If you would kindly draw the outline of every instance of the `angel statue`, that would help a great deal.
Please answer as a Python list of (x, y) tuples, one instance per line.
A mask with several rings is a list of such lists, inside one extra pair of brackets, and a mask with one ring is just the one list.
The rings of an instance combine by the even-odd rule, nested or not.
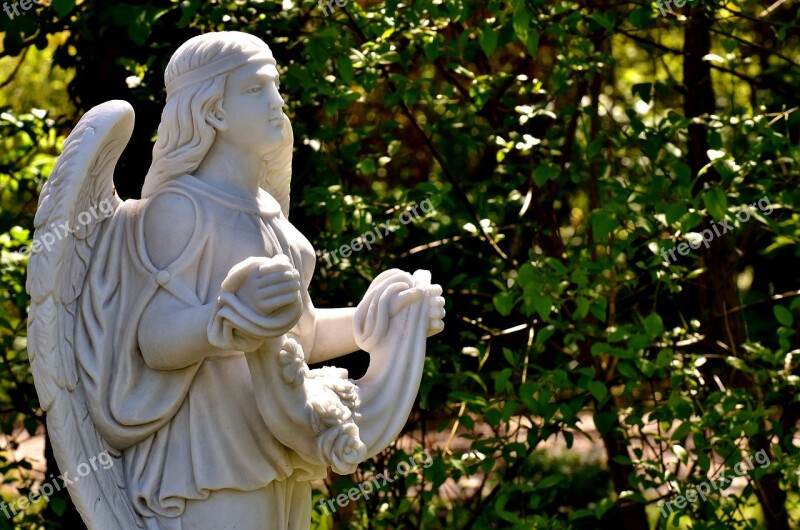
[[(426, 270), (410, 274), (393, 268), (377, 276), (356, 308), (317, 309), (307, 291), (316, 264), (313, 246), (288, 220), (293, 134), (279, 91), (279, 71), (269, 47), (260, 39), (241, 32), (217, 32), (191, 38), (174, 53), (165, 71), (166, 101), (141, 199), (122, 202), (113, 191), (113, 169), (133, 130), (134, 112), (125, 101), (110, 101), (87, 112), (70, 135), (39, 200), (27, 288), (32, 300), (29, 315), (29, 353), (34, 379), (60, 470), (73, 472), (107, 451), (115, 462), (70, 482), (69, 492), (88, 527), (101, 530), (309, 529), (311, 518), (311, 481), (325, 477), (328, 469), (345, 475), (396, 440), (408, 417), (420, 384), (427, 338), (443, 329), (444, 298)], [(312, 370), (308, 367), (360, 349), (370, 352), (372, 362), (363, 378), (353, 381), (345, 370), (329, 366)], [(108, 217), (88, 214), (104, 201), (114, 207)], [(67, 237), (53, 237), (52, 229), (64, 226)]]

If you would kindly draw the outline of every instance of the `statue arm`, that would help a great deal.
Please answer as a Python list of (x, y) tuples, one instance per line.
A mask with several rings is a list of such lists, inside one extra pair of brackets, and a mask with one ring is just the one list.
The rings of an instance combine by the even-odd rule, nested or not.
[(313, 346), (308, 360), (309, 364), (319, 363), (345, 355), (359, 350), (355, 340), (353, 321), (356, 308), (332, 308), (330, 309), (313, 309), (315, 316), (315, 333)]
[(160, 290), (154, 297), (145, 311), (138, 332), (139, 344), (145, 363), (153, 369), (170, 370), (184, 368), (201, 361), (207, 357), (222, 355), (228, 353), (210, 344), (207, 333), (207, 327), (214, 314), (216, 304), (209, 304), (193, 307), (187, 307), (167, 292)]
[[(138, 330), (139, 344), (145, 363), (153, 369), (170, 370), (183, 368), (199, 362), (207, 357), (228, 353), (209, 342), (207, 327), (215, 312), (215, 303), (192, 306), (180, 300), (164, 289), (159, 289), (144, 311)], [(184, 253), (198, 250), (187, 248), (196, 227), (194, 206), (190, 200), (178, 194), (164, 193), (151, 198), (144, 211), (144, 231), (148, 258), (158, 270), (165, 270)]]
[[(315, 319), (315, 332), (313, 346), (307, 362), (311, 364), (323, 362), (340, 357), (359, 350), (355, 337), (354, 320), (356, 313), (356, 308), (345, 308), (317, 309), (311, 308)], [(444, 308), (444, 299), (437, 295), (428, 302), (429, 321), (426, 336), (434, 335), (443, 329)], [(399, 297), (394, 301), (389, 315), (394, 316), (414, 298), (410, 293)]]

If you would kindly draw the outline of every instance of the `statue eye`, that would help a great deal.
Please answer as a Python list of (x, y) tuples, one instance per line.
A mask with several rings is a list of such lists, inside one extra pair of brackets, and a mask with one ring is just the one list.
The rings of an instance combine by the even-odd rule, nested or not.
[(264, 89), (260, 86), (254, 86), (249, 88), (244, 92), (247, 94), (257, 94), (259, 93)]

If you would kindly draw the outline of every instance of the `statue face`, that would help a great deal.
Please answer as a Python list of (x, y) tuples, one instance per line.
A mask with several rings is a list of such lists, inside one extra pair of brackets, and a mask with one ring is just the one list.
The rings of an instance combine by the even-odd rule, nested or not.
[(226, 83), (222, 105), (228, 129), (218, 132), (229, 142), (253, 152), (265, 155), (275, 150), (284, 140), (284, 122), (286, 118), (282, 110), (285, 104), (278, 90), (279, 74), (273, 61), (267, 59), (265, 54), (265, 59), (251, 62), (233, 71), (229, 76)]

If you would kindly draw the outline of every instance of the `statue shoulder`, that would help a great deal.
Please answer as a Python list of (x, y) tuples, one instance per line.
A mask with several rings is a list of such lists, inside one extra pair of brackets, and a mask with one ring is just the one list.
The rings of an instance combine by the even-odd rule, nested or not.
[(143, 210), (143, 224), (145, 244), (150, 261), (159, 269), (165, 269), (179, 258), (187, 248), (199, 225), (198, 216), (200, 212), (195, 203), (188, 194), (181, 190), (167, 188), (148, 198)]

